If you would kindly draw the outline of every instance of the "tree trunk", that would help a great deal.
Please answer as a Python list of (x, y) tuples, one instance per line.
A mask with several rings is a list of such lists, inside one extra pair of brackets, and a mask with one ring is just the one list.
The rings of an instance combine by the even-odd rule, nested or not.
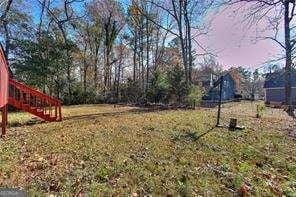
[(155, 48), (154, 59), (153, 66), (154, 72), (157, 68), (157, 64), (159, 63), (158, 61), (159, 53), (159, 49), (160, 33), (160, 27), (157, 28), (157, 29), (155, 41), (156, 41)]
[(136, 81), (136, 77), (137, 61), (137, 30), (135, 30), (134, 41), (133, 57), (133, 80), (134, 82)]
[(41, 4), (41, 9), (39, 21), (37, 34), (38, 38), (41, 34), (42, 26), (43, 22), (43, 18), (46, 2), (46, 0), (43, 0)]
[(139, 32), (138, 37), (138, 44), (137, 48), (138, 47), (137, 51), (138, 61), (138, 71), (137, 75), (138, 75), (139, 86), (141, 89), (141, 84), (142, 80), (141, 75), (142, 77), (141, 73), (142, 57), (142, 44), (141, 42), (142, 32), (140, 27), (138, 34)]
[(69, 104), (73, 103), (72, 102), (72, 93), (71, 78), (71, 69), (69, 65), (67, 67), (67, 74), (68, 88)]
[(191, 26), (188, 14), (187, 0), (185, 0), (184, 3), (184, 17), (186, 28), (187, 47), (188, 61), (188, 78), (190, 85), (192, 82), (192, 77), (193, 61), (192, 50), (191, 33)]
[(99, 49), (99, 45), (96, 46), (95, 56), (94, 59), (95, 57), (94, 66), (94, 79), (93, 77), (94, 81), (94, 87), (97, 92), (98, 80), (98, 59)]
[(150, 34), (149, 29), (149, 23), (147, 19), (146, 22), (146, 40), (147, 38), (146, 43), (146, 91), (148, 90), (149, 86), (149, 59), (150, 45), (150, 41), (149, 41), (150, 39), (149, 32)]
[(117, 101), (115, 102), (119, 103), (119, 88), (120, 82), (121, 72), (122, 58), (121, 56), (119, 63), (117, 73), (117, 77), (116, 82), (117, 80), (116, 85), (116, 97)]
[(181, 50), (183, 62), (185, 73), (186, 79), (186, 83), (189, 84), (188, 69), (188, 64), (186, 50), (184, 39), (183, 30), (183, 26), (182, 19), (183, 21), (182, 12), (182, 1), (179, 1), (179, 10), (177, 10), (177, 8), (175, 4), (175, 0), (172, 0), (172, 2), (175, 18), (176, 19), (179, 33), (180, 42), (181, 46)]
[(286, 105), (288, 105), (288, 111), (287, 111), (289, 115), (293, 115), (292, 96), (292, 89), (291, 78), (291, 74), (292, 68), (291, 70), (292, 64), (292, 49), (290, 35), (290, 27), (289, 8), (289, 1), (285, 1), (284, 4), (284, 19), (285, 39), (285, 46), (286, 58), (285, 73), (285, 77), (286, 83), (285, 87)]
[(142, 47), (140, 47), (141, 65), (141, 81), (143, 93), (145, 90), (145, 74), (144, 59), (144, 33), (143, 28), (144, 30), (144, 23), (143, 25), (144, 21), (142, 20), (141, 20), (142, 22), (140, 32), (141, 32), (140, 35), (141, 35), (140, 38), (140, 46)]
[(84, 55), (83, 60), (83, 87), (84, 93), (86, 96), (87, 86), (87, 71), (88, 67), (86, 59), (86, 52), (87, 46), (85, 43), (84, 52), (83, 50)]
[(104, 53), (105, 57), (104, 76), (104, 91), (106, 92), (108, 88), (109, 78), (109, 56), (108, 47), (106, 46), (107, 48), (105, 50), (105, 55)]

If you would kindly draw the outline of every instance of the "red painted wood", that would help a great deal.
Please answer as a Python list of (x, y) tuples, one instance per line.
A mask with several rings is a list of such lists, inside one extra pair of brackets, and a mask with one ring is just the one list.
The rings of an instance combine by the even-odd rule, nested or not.
[(2, 107), (1, 110), (2, 115), (1, 119), (2, 117), (1, 124), (2, 129), (1, 136), (2, 137), (4, 137), (6, 134), (7, 118), (7, 105), (6, 105)]
[(9, 76), (8, 69), (8, 65), (7, 61), (5, 57), (4, 51), (1, 44), (0, 51), (0, 99), (1, 117), (1, 126), (2, 130), (1, 135), (2, 137), (6, 135), (7, 117), (7, 112), (8, 94), (8, 82)]
[(61, 107), (61, 101), (55, 98), (41, 92), (35, 89), (24, 84), (13, 79), (9, 79), (9, 96), (8, 103), (13, 106), (19, 109), (23, 110), (32, 114), (44, 120), (52, 122), (53, 121), (58, 121), (62, 120)]
[(6, 135), (7, 117), (7, 104), (11, 105), (19, 109), (30, 113), (42, 119), (50, 122), (55, 121), (61, 121), (62, 119), (61, 107), (62, 103), (60, 100), (43, 93), (35, 89), (13, 79), (9, 77), (8, 67), (8, 63), (5, 57), (2, 47), (0, 47), (0, 108), (2, 112), (2, 136)]
[(0, 108), (2, 108), (6, 106), (8, 102), (8, 81), (9, 77), (8, 68), (8, 64), (6, 60), (5, 55), (3, 51), (2, 46), (0, 48)]

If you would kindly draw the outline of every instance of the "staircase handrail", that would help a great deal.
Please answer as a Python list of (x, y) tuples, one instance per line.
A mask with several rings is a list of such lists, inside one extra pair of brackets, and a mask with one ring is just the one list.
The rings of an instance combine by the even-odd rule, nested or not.
[(59, 105), (63, 104), (62, 103), (62, 101), (52, 96), (50, 96), (40, 91), (30, 87), (22, 83), (11, 78), (9, 78), (9, 84), (12, 84), (21, 89), (28, 89), (30, 93), (36, 94), (38, 96), (45, 98), (49, 99), (48, 100), (56, 102)]

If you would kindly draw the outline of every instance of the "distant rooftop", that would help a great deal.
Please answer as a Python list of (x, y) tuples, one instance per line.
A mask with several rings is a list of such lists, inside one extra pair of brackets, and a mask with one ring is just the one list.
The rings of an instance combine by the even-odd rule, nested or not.
[[(285, 75), (284, 71), (277, 71), (279, 72), (269, 73), (267, 74), (265, 79), (264, 88), (274, 88), (285, 87)], [(292, 87), (296, 87), (296, 71), (293, 71), (292, 74)]]

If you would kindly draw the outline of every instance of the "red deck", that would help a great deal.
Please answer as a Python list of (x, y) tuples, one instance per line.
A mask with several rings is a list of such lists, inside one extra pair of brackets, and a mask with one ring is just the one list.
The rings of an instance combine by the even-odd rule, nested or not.
[(7, 105), (10, 105), (16, 108), (30, 113), (46, 121), (52, 122), (53, 121), (61, 121), (62, 119), (61, 106), (62, 102), (55, 98), (41, 92), (35, 89), (15, 80), (16, 79), (9, 78), (8, 65), (4, 54), (2, 49), (0, 49), (0, 105), (2, 113), (2, 136), (6, 135), (7, 117)]

